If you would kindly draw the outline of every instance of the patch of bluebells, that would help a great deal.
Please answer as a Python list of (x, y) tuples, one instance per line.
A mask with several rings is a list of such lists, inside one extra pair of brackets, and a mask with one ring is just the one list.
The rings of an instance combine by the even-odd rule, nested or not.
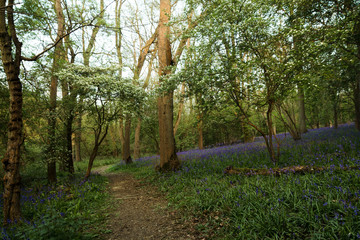
[[(74, 214), (72, 206), (74, 205), (73, 201), (80, 202), (86, 204), (89, 200), (88, 198), (95, 192), (103, 191), (101, 184), (93, 183), (93, 179), (97, 177), (94, 173), (88, 180), (84, 180), (82, 177), (74, 180), (63, 185), (41, 185), (33, 187), (26, 187), (21, 189), (21, 196), (20, 201), (23, 217), (21, 220), (21, 225), (11, 223), (10, 227), (1, 227), (0, 231), (2, 239), (14, 239), (14, 236), (21, 237), (21, 239), (28, 239), (25, 233), (19, 235), (19, 231), (22, 232), (24, 228), (28, 231), (32, 228), (32, 231), (36, 231), (44, 225), (48, 224), (49, 219), (57, 219), (57, 221), (62, 218), (64, 222), (66, 222), (65, 218), (69, 217)], [(1, 193), (0, 204), (3, 207), (3, 199)]]
[[(182, 162), (182, 168), (174, 174), (158, 174), (158, 184), (168, 193), (171, 203), (177, 206), (185, 206), (193, 212), (197, 212), (201, 215), (204, 209), (212, 211), (221, 211), (227, 222), (223, 234), (231, 233), (231, 237), (251, 238), (277, 238), (300, 239), (316, 237), (327, 239), (357, 239), (360, 235), (360, 174), (359, 170), (341, 171), (337, 169), (360, 165), (360, 133), (356, 131), (353, 124), (341, 125), (338, 129), (328, 128), (314, 129), (303, 135), (301, 140), (295, 141), (287, 134), (278, 135), (282, 142), (281, 147), (281, 156), (277, 167), (306, 165), (319, 166), (329, 166), (327, 170), (302, 175), (294, 174), (290, 171), (280, 177), (272, 176), (253, 176), (249, 177), (233, 175), (227, 176), (222, 172), (228, 166), (247, 168), (265, 168), (271, 170), (274, 166), (269, 159), (266, 147), (263, 141), (259, 138), (253, 143), (237, 144), (201, 150), (198, 149), (177, 153)], [(157, 161), (158, 155), (150, 158), (139, 159), (143, 166), (153, 166), (153, 161)], [(252, 233), (257, 235), (245, 235)]]

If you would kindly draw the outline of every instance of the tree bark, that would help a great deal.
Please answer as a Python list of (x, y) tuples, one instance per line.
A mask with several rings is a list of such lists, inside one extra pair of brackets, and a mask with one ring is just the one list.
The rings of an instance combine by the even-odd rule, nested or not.
[(356, 81), (355, 83), (356, 85), (354, 89), (354, 97), (355, 115), (355, 123), (356, 129), (360, 131), (360, 70), (357, 70), (356, 77)]
[(354, 25), (353, 31), (354, 39), (356, 39), (355, 43), (357, 47), (357, 61), (358, 63), (356, 68), (355, 66), (355, 72), (356, 70), (355, 77), (355, 85), (354, 92), (355, 118), (355, 123), (356, 129), (360, 131), (360, 68), (358, 65), (360, 61), (360, 13), (358, 12), (356, 17), (356, 21)]
[(183, 83), (182, 86), (180, 94), (180, 99), (179, 103), (177, 116), (174, 128), (174, 135), (176, 135), (177, 130), (179, 126), (182, 114), (182, 113), (184, 106), (184, 100), (185, 100), (183, 96), (185, 92), (185, 83)]
[(140, 158), (140, 141), (141, 125), (141, 118), (138, 118), (138, 121), (135, 129), (135, 133), (134, 148), (134, 155), (133, 153), (134, 159), (136, 159)]
[(203, 132), (203, 115), (202, 113), (198, 115), (198, 125), (197, 123), (198, 131), (198, 148), (200, 149), (204, 149), (204, 145)]
[(249, 125), (246, 123), (246, 119), (244, 115), (241, 115), (241, 123), (240, 121), (242, 132), (242, 139), (243, 143), (253, 142), (254, 140), (254, 135), (251, 130)]
[(131, 115), (129, 114), (127, 114), (125, 118), (124, 140), (123, 144), (122, 153), (123, 160), (124, 160), (126, 164), (130, 164), (133, 162), (131, 157), (130, 144), (131, 123)]
[(301, 134), (307, 132), (306, 123), (305, 106), (305, 99), (304, 90), (302, 86), (298, 86), (298, 92), (299, 110), (299, 129)]
[[(19, 78), (20, 70), (22, 44), (18, 39), (16, 33), (13, 15), (14, 0), (9, 0), (8, 7), (5, 7), (7, 2), (8, 1), (2, 0), (0, 2), (0, 47), (3, 66), (8, 84), (10, 97), (8, 134), (7, 149), (4, 157), (2, 161), (4, 172), (3, 183), (4, 181), (3, 206), (3, 219), (4, 225), (17, 221), (21, 218), (20, 199), (20, 186), (21, 179), (19, 169), (21, 153), (21, 146), (23, 142), (23, 128), (22, 107), (23, 101), (22, 88), (22, 84)], [(15, 52), (14, 54), (12, 47), (14, 43), (15, 48)]]
[(113, 146), (112, 147), (113, 151), (112, 152), (113, 157), (118, 157), (119, 153), (117, 144), (116, 140), (117, 138), (116, 134), (117, 130), (117, 124), (118, 123), (114, 122), (111, 127), (112, 129), (110, 130), (110, 134)]
[(100, 127), (96, 130), (94, 132), (95, 137), (94, 146), (89, 159), (87, 171), (85, 175), (85, 179), (88, 179), (91, 173), (91, 171), (93, 164), (98, 152), (99, 147), (105, 138), (108, 132), (108, 125), (106, 125), (104, 134), (101, 137), (102, 131), (102, 126), (98, 126)]
[(72, 133), (73, 133), (72, 129), (72, 125), (74, 117), (71, 111), (70, 112), (68, 117), (67, 115), (66, 128), (66, 151), (66, 157), (64, 161), (65, 161), (65, 171), (66, 171), (72, 174), (74, 173), (74, 165), (72, 153), (73, 152), (72, 145)]
[[(360, 69), (358, 66), (356, 69), (355, 80), (354, 97), (355, 115), (355, 123), (356, 129), (360, 131)], [(358, 61), (360, 61), (360, 39), (357, 45), (357, 53)], [(360, 29), (359, 30), (359, 37), (360, 35)], [(360, 24), (359, 22), (359, 27), (357, 28), (360, 28)]]
[(75, 135), (75, 161), (79, 162), (82, 161), (81, 154), (81, 134), (82, 122), (82, 118), (81, 114), (78, 114), (78, 115), (75, 122), (76, 126)]
[(122, 4), (123, 4), (124, 0), (116, 0), (115, 13), (115, 30), (116, 28), (115, 35), (115, 45), (118, 59), (119, 67), (119, 76), (122, 77), (122, 67), (123, 63), (121, 50), (122, 44), (122, 35), (120, 25), (120, 20)]
[[(160, 148), (160, 165), (156, 168), (162, 171), (177, 170), (180, 166), (180, 162), (176, 154), (176, 148), (173, 127), (173, 89), (159, 95), (158, 100), (158, 116), (159, 126)], [(160, 20), (159, 24), (158, 47), (159, 69), (160, 80), (171, 73), (169, 69), (173, 62), (172, 60), (171, 47), (169, 38), (170, 32), (170, 28), (168, 25), (169, 19), (171, 15), (171, 0), (160, 0)]]
[(335, 103), (334, 103), (333, 107), (334, 115), (334, 128), (337, 129), (338, 127), (338, 107), (337, 105), (339, 104)]
[[(62, 171), (65, 171), (70, 173), (74, 173), (73, 152), (73, 147), (72, 138), (73, 130), (72, 126), (74, 118), (73, 107), (72, 103), (76, 101), (76, 96), (70, 91), (72, 90), (69, 83), (66, 81), (62, 81), (61, 87), (62, 89), (62, 101), (65, 103), (64, 106), (66, 114), (65, 118), (66, 120), (64, 124), (64, 134), (66, 142), (66, 145), (64, 150), (65, 152), (64, 157), (61, 163)], [(67, 56), (65, 51), (65, 61), (69, 63)]]
[(104, 10), (104, 0), (100, 0), (100, 11), (97, 24), (95, 26), (92, 30), (92, 33), (87, 46), (86, 48), (85, 41), (85, 33), (83, 30), (83, 37), (82, 35), (83, 45), (83, 56), (84, 64), (85, 66), (89, 66), (90, 60), (91, 55), (93, 54), (93, 50), (95, 47), (95, 43), (96, 37), (99, 31), (100, 25), (102, 24), (101, 21), (103, 20), (105, 11)]
[(266, 114), (266, 118), (269, 132), (267, 142), (267, 148), (272, 162), (275, 164), (278, 162), (279, 158), (279, 153), (280, 155), (279, 148), (279, 143), (277, 142), (278, 149), (276, 152), (274, 148), (273, 141), (274, 139), (277, 140), (274, 132), (272, 115), (273, 111), (274, 105), (272, 102), (268, 102), (268, 109)]

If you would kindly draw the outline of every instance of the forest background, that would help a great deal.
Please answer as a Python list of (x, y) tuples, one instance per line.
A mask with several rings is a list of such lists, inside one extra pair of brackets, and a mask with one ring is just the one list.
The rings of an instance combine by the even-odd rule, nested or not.
[(356, 128), (360, 130), (360, 18), (359, 2), (355, 0), (328, 1), (316, 0), (278, 1), (274, 0), (152, 1), (101, 0), (97, 1), (17, 1), (0, 1), (0, 43), (2, 58), (0, 86), (0, 154), (3, 158), (4, 182), (4, 222), (13, 221), (19, 218), (20, 167), (37, 163), (47, 170), (48, 182), (56, 182), (58, 171), (74, 174), (74, 161), (88, 161), (87, 177), (97, 156), (112, 156), (127, 163), (143, 156), (160, 154), (159, 169), (179, 169), (176, 151), (240, 142), (252, 142), (256, 136), (263, 136), (269, 155), (269, 161), (276, 165), (279, 159), (281, 142), (276, 136), (276, 132), (287, 132), (297, 141), (307, 129), (328, 126), (337, 128), (339, 124), (355, 121)]

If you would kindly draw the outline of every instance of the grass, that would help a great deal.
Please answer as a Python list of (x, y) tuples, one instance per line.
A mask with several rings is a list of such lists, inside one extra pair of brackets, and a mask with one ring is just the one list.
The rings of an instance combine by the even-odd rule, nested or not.
[(229, 166), (244, 168), (269, 169), (274, 167), (269, 160), (263, 141), (259, 140), (253, 143), (219, 147), (211, 149), (187, 151), (178, 154), (182, 161), (182, 169), (174, 173), (158, 173), (153, 170), (153, 163), (158, 157), (141, 159), (130, 166), (120, 164), (113, 167), (112, 171), (128, 171), (154, 184), (166, 193), (171, 206), (181, 211), (186, 216), (196, 221), (197, 229), (211, 239), (360, 239), (360, 170), (342, 171), (334, 171), (344, 166), (360, 166), (360, 133), (351, 125), (345, 125), (338, 129), (324, 128), (311, 131), (303, 136), (303, 140), (295, 142), (285, 135), (278, 136), (284, 139), (282, 146), (281, 159), (276, 167), (282, 167), (303, 165), (318, 166), (328, 166), (329, 169), (312, 173), (297, 174), (289, 173), (278, 176), (256, 176), (228, 175), (224, 174), (224, 169)]
[[(58, 181), (56, 185), (48, 185), (46, 178), (46, 168), (41, 163), (32, 163), (22, 169), (22, 183), (24, 184), (21, 190), (21, 199), (22, 219), (19, 223), (13, 224), (6, 228), (0, 227), (0, 238), (6, 240), (11, 239), (50, 240), (78, 240), (99, 239), (101, 235), (107, 231), (105, 225), (107, 214), (109, 199), (106, 189), (108, 184), (107, 178), (93, 173), (88, 181), (83, 180), (87, 163), (87, 161), (75, 163), (76, 174), (70, 177), (68, 174), (58, 173)], [(117, 161), (114, 159), (96, 159), (94, 167), (112, 164)], [(2, 195), (0, 201), (2, 207)]]
[[(105, 157), (97, 157), (94, 162), (93, 165), (92, 169), (96, 169), (98, 167), (116, 164), (120, 162), (119, 158), (117, 158), (111, 157), (113, 158)], [(88, 159), (86, 158), (87, 159), (83, 159), (83, 161), (79, 162), (75, 162), (74, 165), (75, 170), (79, 172), (84, 171), (86, 171), (88, 166)]]

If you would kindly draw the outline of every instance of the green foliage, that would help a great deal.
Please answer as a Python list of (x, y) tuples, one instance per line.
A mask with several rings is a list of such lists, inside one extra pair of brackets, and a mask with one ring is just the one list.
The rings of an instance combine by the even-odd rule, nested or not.
[(17, 26), (17, 30), (22, 34), (27, 34), (32, 35), (32, 37), (36, 36), (36, 32), (41, 32), (47, 34), (52, 30), (46, 30), (46, 25), (53, 23), (54, 19), (56, 19), (52, 4), (49, 2), (44, 1), (24, 0), (21, 5), (17, 9), (17, 5), (15, 5), (16, 11), (21, 14), (21, 18), (18, 19)]
[[(83, 173), (71, 177), (67, 176), (59, 177), (57, 185), (45, 185), (46, 173), (38, 170), (45, 168), (36, 165), (30, 165), (21, 172), (27, 185), (22, 188), (22, 193), (21, 203), (23, 218), (19, 223), (9, 225), (9, 227), (2, 227), (0, 235), (3, 239), (29, 239), (33, 240), (42, 239), (70, 239), (98, 239), (98, 235), (104, 230), (101, 226), (104, 222), (106, 215), (104, 211), (107, 205), (103, 202), (107, 200), (108, 196), (105, 190), (107, 182), (106, 178), (98, 175), (94, 175), (87, 181), (82, 180)], [(41, 179), (42, 175), (43, 181)]]
[(123, 79), (116, 76), (117, 66), (109, 67), (88, 67), (81, 65), (72, 64), (57, 73), (60, 80), (67, 81), (71, 83), (74, 88), (84, 99), (89, 111), (93, 111), (96, 106), (106, 104), (110, 105), (111, 102), (120, 102), (121, 108), (140, 111), (140, 106), (145, 97), (143, 89), (137, 86), (133, 85), (130, 79)]

